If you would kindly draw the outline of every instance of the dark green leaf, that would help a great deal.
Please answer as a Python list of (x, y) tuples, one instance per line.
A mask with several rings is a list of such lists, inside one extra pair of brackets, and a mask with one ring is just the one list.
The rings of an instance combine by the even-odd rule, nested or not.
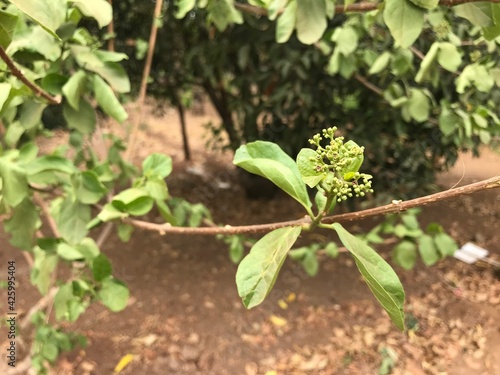
[[(10, 13), (4, 11), (0, 11), (0, 46), (4, 49), (6, 49), (10, 43), (12, 39), (12, 35), (15, 29), (18, 17)], [(1, 104), (0, 107), (1, 109)]]
[(91, 269), (92, 267), (93, 277), (95, 281), (100, 282), (112, 275), (112, 268), (111, 263), (105, 255), (101, 253), (93, 259)]
[(75, 195), (78, 200), (82, 203), (87, 204), (95, 204), (99, 202), (104, 196), (108, 190), (99, 180), (97, 174), (93, 171), (84, 171), (80, 173), (75, 175), (74, 175), (72, 179)]
[(270, 292), (274, 284), (288, 252), (295, 242), (301, 232), (301, 227), (288, 227), (275, 230), (267, 234), (258, 241), (252, 248), (249, 254), (240, 263), (236, 276), (236, 281), (239, 294), (247, 308), (251, 308), (260, 304)]

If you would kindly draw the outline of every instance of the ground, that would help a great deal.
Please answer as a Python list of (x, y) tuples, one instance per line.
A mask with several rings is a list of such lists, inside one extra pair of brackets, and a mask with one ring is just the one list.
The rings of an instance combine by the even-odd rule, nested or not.
[[(244, 374), (390, 374), (433, 374), (467, 375), (480, 374), (500, 375), (500, 287), (499, 272), (484, 264), (467, 265), (454, 259), (448, 259), (431, 268), (420, 265), (410, 272), (396, 268), (407, 293), (406, 311), (414, 328), (400, 334), (376, 302), (361, 279), (351, 258), (345, 253), (335, 260), (324, 259), (317, 277), (309, 278), (297, 264), (287, 260), (271, 295), (264, 304), (249, 311), (245, 310), (237, 294), (234, 278), (237, 266), (229, 260), (226, 245), (213, 237), (168, 235), (162, 236), (137, 230), (129, 243), (121, 243), (114, 234), (102, 249), (112, 259), (115, 275), (127, 283), (132, 295), (128, 308), (119, 313), (112, 313), (99, 305), (92, 306), (78, 322), (66, 327), (88, 336), (89, 346), (65, 355), (57, 364), (53, 374), (111, 374), (121, 358), (131, 353), (134, 359), (119, 373), (160, 375), (169, 374), (203, 375)], [(281, 195), (271, 201), (254, 201), (246, 199), (229, 156), (203, 150), (202, 124), (213, 119), (213, 112), (200, 116), (188, 115), (188, 122), (194, 160), (189, 163), (183, 162), (179, 125), (174, 111), (168, 110), (161, 116), (148, 116), (137, 144), (137, 161), (153, 151), (173, 155), (175, 171), (167, 180), (172, 194), (205, 203), (212, 209), (215, 221), (220, 223), (247, 224), (293, 219), (301, 216), (300, 205)], [(460, 245), (471, 241), (491, 251), (493, 259), (500, 260), (500, 235), (498, 223), (500, 216), (500, 194), (492, 190), (426, 207), (421, 217), (423, 223), (438, 221), (451, 233)], [(500, 157), (486, 150), (480, 161), (464, 154), (454, 169), (441, 177), (440, 183), (443, 189), (499, 174)], [(28, 269), (19, 253), (8, 245), (5, 235), (1, 234), (0, 265), (10, 259), (17, 259), (19, 311), (26, 312), (40, 297), (29, 283)], [(364, 221), (351, 229), (369, 228), (376, 221)], [(389, 258), (389, 247), (382, 248), (380, 253)], [(109, 125), (105, 131), (116, 131), (118, 125)], [(4, 353), (5, 343), (3, 333), (0, 340)], [(4, 302), (6, 293), (2, 290), (0, 296)], [(5, 364), (3, 359), (0, 364), (0, 374)]]

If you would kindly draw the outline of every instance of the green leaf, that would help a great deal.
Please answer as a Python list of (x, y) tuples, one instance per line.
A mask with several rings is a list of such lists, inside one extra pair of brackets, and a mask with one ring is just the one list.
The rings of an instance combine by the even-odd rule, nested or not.
[(485, 27), (491, 27), (495, 26), (495, 21), (493, 17), (492, 10), (492, 4), (486, 1), (480, 2), (461, 4), (453, 7), (455, 14), (460, 17), (464, 18), (471, 22), (474, 26)]
[(289, 0), (291, 1), (283, 0), (271, 0), (268, 5), (268, 16), (269, 20), (274, 21), (279, 15), (283, 8), (292, 2), (295, 2), (295, 0)]
[(67, 174), (72, 174), (78, 171), (78, 170), (71, 161), (66, 158), (50, 155), (46, 155), (38, 158), (34, 160), (30, 163), (26, 165), (26, 173), (30, 176), (44, 172), (49, 171), (55, 171)]
[(236, 283), (238, 288), (238, 292), (245, 306), (249, 309), (260, 304), (269, 293), (274, 285), (280, 270), (286, 257), (288, 252), (295, 242), (301, 232), (301, 227), (287, 227), (272, 231), (260, 239), (252, 248), (249, 254), (241, 261), (236, 274)]
[(91, 262), (94, 259), (100, 254), (100, 252), (99, 248), (96, 243), (93, 239), (89, 237), (85, 237), (77, 246), (78, 251), (83, 255), (87, 262)]
[(450, 43), (446, 42), (439, 43), (439, 52), (437, 57), (439, 64), (445, 69), (451, 72), (456, 72), (461, 64), (462, 62), (462, 55), (459, 51), (456, 46)]
[(370, 75), (377, 74), (383, 71), (388, 65), (392, 56), (390, 52), (386, 51), (383, 52), (383, 53), (379, 55), (377, 59), (375, 60), (368, 73)]
[[(4, 11), (0, 11), (0, 45), (3, 49), (7, 49), (12, 40), (12, 35), (15, 29), (18, 18), (17, 16), (10, 13)], [(0, 107), (1, 109), (1, 104)]]
[(108, 190), (99, 180), (97, 174), (93, 171), (84, 171), (72, 177), (72, 181), (76, 198), (82, 203), (87, 204), (95, 204), (99, 202), (104, 196)]
[(316, 171), (314, 166), (317, 159), (317, 153), (313, 150), (309, 148), (302, 148), (297, 157), (297, 166), (301, 176), (303, 182), (307, 184), (311, 188), (313, 188), (326, 177), (325, 173)]
[(415, 80), (417, 83), (421, 83), (426, 77), (427, 76), (429, 71), (438, 55), (440, 44), (441, 43), (435, 42), (434, 42), (427, 53), (424, 59), (422, 60), (419, 71), (417, 73)]
[(128, 93), (130, 90), (130, 81), (128, 76), (126, 72), (122, 66), (115, 62), (105, 62), (96, 66), (89, 64), (86, 65), (85, 68), (98, 74), (107, 81), (114, 91), (121, 93)]
[(121, 282), (113, 278), (111, 278), (103, 281), (101, 290), (98, 292), (98, 296), (102, 303), (110, 309), (111, 311), (116, 312), (123, 310), (127, 306), (129, 295), (129, 291), (127, 287)]
[(21, 168), (16, 164), (11, 162), (6, 156), (0, 158), (0, 176), (2, 179), (2, 185), (1, 192), (3, 196), (3, 200), (10, 206), (14, 207), (21, 203), (28, 194), (28, 183), (25, 170)]
[(68, 103), (64, 103), (63, 110), (63, 114), (67, 124), (70, 129), (74, 129), (83, 134), (86, 135), (92, 134), (95, 128), (96, 122), (96, 114), (94, 109), (91, 104), (82, 98), (79, 103), (77, 111)]
[(466, 88), (473, 84), (479, 91), (487, 93), (492, 89), (495, 83), (494, 79), (488, 72), (488, 71), (484, 65), (475, 64), (471, 64), (466, 66), (463, 70), (459, 77), (455, 80), (456, 86), (456, 90), (458, 93), (463, 94)]
[(351, 234), (338, 223), (334, 223), (333, 227), (337, 232), (341, 241), (354, 257), (357, 267), (374, 295), (386, 311), (392, 320), (400, 330), (404, 331), (404, 315), (403, 308), (405, 297), (404, 291), (400, 281), (397, 275), (387, 262), (376, 252), (363, 241)]
[(320, 40), (327, 27), (327, 22), (325, 2), (316, 0), (297, 0), (296, 22), (297, 36), (298, 40), (305, 44), (312, 44)]
[(14, 208), (10, 218), (4, 221), (4, 230), (11, 235), (9, 242), (12, 246), (25, 250), (30, 250), (32, 247), (34, 234), (41, 224), (36, 206), (33, 203), (31, 199), (27, 197), (22, 202)]
[(42, 114), (47, 105), (43, 103), (40, 103), (32, 99), (27, 99), (23, 104), (20, 109), (20, 114), (19, 121), (23, 126), (27, 130), (34, 128), (35, 126), (39, 124), (41, 120)]
[(102, 28), (107, 25), (111, 22), (113, 17), (112, 8), (111, 4), (106, 0), (71, 0), (74, 4), (81, 12), (84, 15), (88, 17), (94, 18), (97, 22), (100, 28)]
[(308, 251), (305, 255), (301, 262), (301, 264), (305, 272), (306, 272), (308, 276), (313, 277), (317, 275), (319, 268), (319, 263), (315, 251)]
[(26, 130), (20, 123), (19, 121), (15, 121), (15, 122), (10, 123), (5, 134), (4, 139), (7, 146), (11, 148), (14, 148), (17, 144)]
[(93, 277), (95, 281), (100, 282), (112, 275), (112, 267), (111, 263), (107, 257), (107, 256), (101, 253), (93, 259), (91, 268), (92, 268)]
[(458, 128), (460, 121), (460, 117), (447, 106), (441, 104), (442, 109), (439, 118), (439, 126), (444, 136), (449, 136), (455, 132)]
[(71, 246), (66, 243), (62, 242), (57, 245), (56, 253), (57, 251), (57, 253), (62, 259), (70, 261), (78, 260), (83, 258), (83, 255), (79, 252), (77, 248)]
[(434, 243), (437, 249), (443, 258), (444, 257), (449, 256), (453, 256), (455, 252), (456, 252), (458, 248), (457, 244), (453, 238), (447, 234), (445, 233), (439, 233), (434, 236)]
[(424, 21), (424, 14), (423, 10), (417, 7), (408, 0), (386, 0), (383, 16), (386, 23), (395, 41), (395, 45), (405, 48), (409, 47), (413, 44), (420, 34), (422, 30)]
[(433, 238), (429, 235), (424, 235), (418, 238), (418, 248), (422, 259), (425, 265), (430, 266), (435, 264), (440, 258), (434, 243)]
[(79, 110), (79, 106), (82, 94), (85, 89), (85, 85), (87, 74), (82, 70), (80, 70), (73, 74), (62, 88), (62, 91), (71, 106), (77, 111)]
[(417, 122), (422, 122), (426, 121), (429, 117), (430, 109), (430, 105), (429, 98), (424, 94), (422, 90), (412, 88), (410, 91), (410, 96), (408, 101), (405, 105), (405, 107), (408, 111), (409, 115)]
[(236, 152), (234, 158), (233, 163), (247, 171), (261, 176), (267, 178), (295, 199), (308, 210), (312, 206), (305, 186), (302, 181), (302, 177), (295, 162), (277, 145), (271, 142), (259, 141), (255, 141), (239, 147)]
[(409, 0), (417, 6), (421, 8), (428, 9), (432, 9), (437, 7), (439, 3), (439, 0)]
[(40, 292), (44, 295), (47, 293), (49, 288), (51, 284), (52, 273), (57, 265), (58, 261), (58, 255), (54, 252), (49, 252), (44, 250), (38, 246), (33, 248), (34, 262), (30, 277), (32, 284), (36, 286)]
[(134, 230), (134, 228), (132, 225), (124, 223), (119, 223), (118, 226), (118, 235), (121, 241), (123, 242), (127, 242), (129, 241)]
[(11, 92), (12, 86), (10, 83), (5, 82), (1, 82), (0, 85), (0, 112), (2, 111), (5, 104), (9, 98)]
[(411, 270), (414, 266), (416, 262), (417, 256), (417, 251), (415, 243), (406, 240), (401, 242), (393, 248), (393, 258), (396, 263), (406, 270)]
[(55, 316), (57, 320), (66, 320), (72, 322), (76, 321), (79, 317), (85, 311), (88, 306), (88, 302), (84, 302), (81, 298), (74, 294), (74, 282), (68, 282), (60, 287), (54, 299)]
[(88, 222), (90, 221), (91, 215), (90, 207), (77, 201), (73, 201), (69, 196), (62, 203), (57, 221), (57, 226), (62, 237), (70, 244), (77, 244), (87, 235), (88, 231), (86, 227)]
[(144, 175), (150, 177), (154, 176), (163, 179), (170, 175), (172, 171), (172, 161), (171, 157), (163, 154), (157, 153), (153, 153), (147, 157), (144, 161), (142, 165)]
[(35, 160), (38, 154), (39, 149), (38, 148), (34, 142), (28, 142), (23, 145), (20, 150), (18, 159), (19, 163), (19, 164), (23, 166), (28, 164)]
[(106, 83), (103, 79), (96, 75), (95, 75), (93, 80), (93, 84), (95, 96), (97, 101), (104, 111), (107, 114), (112, 117), (117, 121), (121, 123), (127, 119), (128, 115), (126, 111), (118, 100), (110, 87)]
[(66, 0), (9, 0), (13, 4), (37, 23), (48, 32), (58, 39), (60, 39), (55, 32), (65, 20), (66, 16)]
[(348, 26), (345, 26), (340, 28), (336, 28), (332, 36), (331, 40), (336, 42), (338, 50), (342, 55), (347, 56), (353, 53), (356, 49), (358, 45), (358, 36), (356, 32), (353, 28)]
[(339, 250), (337, 244), (333, 242), (329, 242), (325, 247), (325, 252), (329, 257), (334, 259), (338, 257), (339, 253)]
[(125, 211), (132, 215), (138, 216), (143, 215), (149, 212), (152, 208), (154, 204), (154, 199), (148, 195), (147, 191), (140, 189), (135, 188), (131, 188), (123, 191), (119, 194), (114, 197), (112, 203), (115, 208), (123, 207)]
[(106, 222), (117, 219), (121, 219), (127, 217), (128, 215), (127, 213), (117, 208), (112, 204), (111, 203), (107, 203), (98, 215), (97, 218), (103, 222)]
[(63, 88), (67, 83), (69, 79), (65, 76), (55, 73), (50, 73), (43, 77), (41, 83), (42, 88), (48, 92), (53, 95), (63, 95)]
[(243, 242), (242, 237), (236, 235), (231, 237), (231, 241), (229, 245), (229, 256), (231, 260), (234, 264), (238, 264), (243, 257), (244, 253), (244, 246)]
[(218, 0), (214, 1), (210, 1), (207, 6), (208, 14), (208, 20), (213, 22), (219, 31), (222, 31), (226, 29), (228, 25), (232, 23), (241, 24), (243, 23), (243, 17), (235, 8), (232, 0)]
[(188, 12), (189, 12), (195, 7), (196, 1), (197, 0), (177, 0), (176, 3), (177, 9), (175, 13), (175, 18), (180, 19), (184, 18)]
[(297, 16), (297, 0), (290, 0), (287, 4), (282, 14), (278, 17), (276, 25), (276, 41), (279, 43), (283, 43), (287, 42), (290, 38), (292, 34), (296, 24)]

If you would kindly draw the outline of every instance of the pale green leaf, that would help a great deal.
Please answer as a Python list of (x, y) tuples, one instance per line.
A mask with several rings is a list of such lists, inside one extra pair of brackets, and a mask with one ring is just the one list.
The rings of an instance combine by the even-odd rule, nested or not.
[(379, 55), (370, 68), (369, 73), (368, 71), (368, 75), (377, 74), (383, 71), (388, 65), (392, 56), (390, 52), (386, 51), (383, 52), (383, 53)]
[(400, 243), (394, 247), (393, 252), (393, 258), (396, 263), (406, 270), (411, 270), (414, 266), (416, 262), (417, 258), (417, 251), (415, 243), (405, 240)]
[(57, 244), (56, 252), (62, 259), (70, 261), (78, 260), (83, 258), (83, 256), (78, 250), (78, 249), (64, 242)]
[(410, 91), (410, 96), (409, 100), (405, 105), (407, 108), (410, 115), (414, 120), (418, 122), (422, 122), (426, 121), (429, 117), (430, 109), (430, 102), (428, 97), (424, 94), (422, 90), (412, 88)]
[(271, 142), (257, 141), (244, 145), (237, 149), (234, 158), (233, 163), (247, 171), (261, 176), (267, 178), (299, 202), (308, 210), (311, 205), (308, 194), (300, 173), (296, 164), (279, 146)]
[(418, 248), (422, 259), (425, 265), (430, 266), (435, 264), (440, 258), (440, 257), (434, 243), (433, 238), (429, 235), (424, 235), (418, 238)]
[(46, 30), (55, 37), (59, 38), (55, 32), (65, 20), (66, 16), (66, 0), (9, 0), (12, 3)]
[(100, 28), (102, 28), (107, 25), (111, 22), (113, 17), (112, 8), (111, 4), (106, 0), (71, 0), (74, 4), (81, 12), (84, 15), (88, 17), (94, 18), (97, 22)]
[(25, 170), (5, 157), (0, 157), (0, 176), (2, 179), (2, 185), (1, 192), (3, 196), (3, 200), (10, 206), (14, 207), (20, 204), (28, 194), (28, 183)]
[(98, 103), (104, 111), (107, 114), (112, 117), (117, 121), (121, 123), (127, 119), (128, 115), (126, 111), (116, 97), (112, 90), (109, 86), (103, 79), (96, 75), (95, 75), (93, 80), (93, 84), (95, 96)]
[(297, 21), (296, 20), (297, 37), (303, 44), (312, 44), (320, 40), (327, 27), (327, 22), (325, 2), (317, 0), (297, 0), (297, 9), (296, 13)]
[(57, 218), (57, 226), (62, 237), (70, 244), (77, 244), (87, 235), (88, 231), (86, 227), (88, 222), (90, 221), (91, 215), (90, 207), (79, 202), (75, 202), (70, 198), (66, 198), (63, 202), (60, 209), (59, 215)]
[(79, 70), (70, 77), (70, 78), (62, 88), (62, 91), (70, 105), (76, 110), (78, 110), (82, 94), (84, 92), (86, 79), (87, 76), (85, 72), (81, 70)]
[[(10, 43), (12, 39), (12, 35), (15, 29), (18, 18), (17, 16), (7, 12), (0, 10), (0, 46), (4, 49), (6, 49)], [(1, 104), (0, 107), (1, 109)]]
[(111, 310), (111, 311), (116, 312), (123, 310), (127, 305), (128, 300), (129, 296), (129, 291), (127, 287), (121, 282), (113, 278), (103, 280), (102, 286), (98, 293), (98, 296), (101, 302)]
[(175, 16), (177, 19), (181, 19), (185, 17), (187, 13), (191, 11), (195, 6), (196, 2), (196, 0), (178, 0), (177, 2), (176, 0), (177, 11), (175, 12)]
[(303, 180), (309, 187), (313, 188), (320, 182), (324, 179), (326, 175), (322, 172), (317, 171), (314, 166), (317, 161), (317, 153), (313, 150), (309, 148), (302, 148), (297, 157), (297, 166)]
[(288, 252), (295, 242), (301, 232), (301, 227), (288, 227), (275, 230), (267, 234), (258, 241), (252, 248), (249, 254), (241, 261), (236, 274), (236, 281), (239, 295), (247, 308), (251, 308), (260, 304), (269, 293), (274, 285), (280, 270), (286, 258)]
[(4, 221), (4, 230), (11, 235), (9, 241), (12, 246), (25, 250), (31, 250), (33, 243), (33, 238), (36, 231), (40, 226), (41, 223), (39, 219), (39, 215), (36, 207), (30, 198), (25, 198), (22, 202), (14, 208), (10, 218)]
[(276, 27), (276, 41), (279, 43), (284, 43), (288, 41), (292, 34), (296, 24), (297, 16), (297, 4), (296, 0), (290, 0), (286, 6), (282, 14), (278, 17)]
[(210, 0), (207, 7), (208, 13), (208, 20), (213, 22), (219, 31), (222, 31), (226, 29), (228, 25), (234, 23), (239, 24), (243, 24), (243, 17), (235, 8), (232, 0)]
[(345, 27), (337, 28), (332, 36), (332, 41), (336, 42), (339, 52), (345, 56), (352, 54), (357, 48), (358, 44), (358, 36), (356, 32), (353, 28), (348, 26), (343, 26)]
[(424, 21), (424, 11), (416, 6), (408, 0), (386, 0), (383, 16), (386, 23), (395, 41), (395, 45), (406, 48), (412, 45), (421, 33)]
[(362, 240), (354, 236), (342, 227), (338, 222), (333, 225), (345, 247), (350, 251), (354, 258), (357, 266), (367, 284), (376, 298), (386, 311), (392, 320), (400, 330), (404, 331), (404, 314), (403, 310), (405, 295), (403, 288), (397, 275), (387, 262), (376, 252)]
[(166, 178), (172, 171), (172, 158), (166, 155), (158, 153), (153, 153), (146, 158), (142, 164), (143, 170), (144, 175), (150, 177)]
[(443, 258), (444, 257), (449, 256), (453, 256), (454, 254), (458, 249), (457, 243), (455, 241), (452, 237), (445, 233), (439, 233), (435, 235), (434, 239), (434, 243), (437, 249)]
[(32, 284), (36, 286), (40, 292), (44, 295), (48, 292), (49, 286), (50, 288), (52, 278), (52, 274), (54, 270), (57, 265), (59, 259), (56, 253), (52, 252), (46, 251), (38, 246), (33, 248), (34, 263), (31, 272), (30, 276)]
[(482, 2), (474, 2), (463, 4), (458, 5), (453, 8), (456, 15), (460, 17), (464, 18), (471, 22), (474, 26), (485, 27), (491, 27), (495, 26), (495, 21), (493, 17), (492, 8), (492, 4), (486, 1)]
[(439, 0), (409, 0), (417, 6), (421, 8), (428, 9), (432, 9), (437, 7), (439, 3)]
[(451, 72), (456, 72), (461, 64), (462, 62), (462, 55), (455, 45), (447, 42), (443, 42), (439, 44), (439, 52), (437, 57), (440, 65), (445, 69)]
[(1, 82), (0, 85), (0, 112), (2, 111), (5, 104), (9, 98), (12, 87), (10, 83), (5, 82)]

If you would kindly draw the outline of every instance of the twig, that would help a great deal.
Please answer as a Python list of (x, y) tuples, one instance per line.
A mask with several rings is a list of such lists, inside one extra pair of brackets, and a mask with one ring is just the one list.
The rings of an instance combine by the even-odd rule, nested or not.
[(52, 287), (45, 296), (39, 299), (35, 305), (34, 304), (20, 323), (20, 329), (23, 330), (30, 324), (32, 316), (37, 312), (47, 307), (53, 300), (59, 289), (59, 287)]
[(140, 125), (143, 117), (144, 105), (148, 83), (152, 62), (156, 41), (158, 26), (158, 21), (161, 15), (163, 0), (156, 0), (156, 4), (154, 12), (150, 35), (148, 51), (146, 58), (137, 104), (137, 118), (133, 125), (132, 131), (124, 158), (125, 161), (130, 161), (138, 134)]
[(358, 81), (363, 85), (369, 89), (374, 92), (378, 95), (383, 97), (384, 93), (382, 89), (368, 81), (366, 78), (358, 74), (356, 74), (355, 73), (354, 78)]
[[(405, 211), (411, 208), (423, 206), (440, 201), (489, 189), (500, 188), (500, 174), (492, 178), (457, 188), (406, 201), (394, 201), (390, 204), (370, 209), (350, 213), (342, 214), (326, 217), (321, 222), (327, 224), (338, 222), (351, 222), (381, 215)], [(280, 228), (292, 226), (307, 226), (312, 223), (309, 215), (300, 219), (282, 222), (254, 225), (214, 227), (201, 227), (196, 228), (186, 227), (178, 227), (172, 226), (168, 223), (162, 224), (156, 224), (127, 218), (122, 221), (127, 223), (146, 230), (159, 232), (162, 235), (167, 233), (178, 234), (188, 234), (211, 235), (221, 234), (228, 235), (248, 233), (257, 233), (268, 232)]]
[(34, 83), (28, 80), (20, 70), (16, 66), (12, 59), (8, 56), (5, 50), (0, 45), (0, 57), (6, 64), (14, 76), (15, 76), (27, 86), (35, 95), (40, 96), (47, 100), (50, 104), (60, 104), (62, 99), (60, 95), (54, 96), (51, 95)]
[(100, 233), (98, 238), (96, 242), (97, 245), (100, 249), (104, 243), (111, 233), (112, 227), (113, 229), (113, 223), (108, 221)]
[(55, 221), (51, 214), (46, 202), (36, 193), (35, 193), (33, 197), (33, 198), (35, 202), (41, 209), (46, 218), (50, 228), (54, 236), (58, 238), (61, 237)]
[[(114, 20), (112, 16), (111, 22), (110, 22), (107, 27), (107, 31), (110, 36), (110, 39), (108, 39), (108, 51), (114, 52), (115, 51), (115, 47), (114, 24)], [(108, 1), (112, 8), (112, 0), (108, 0)]]

